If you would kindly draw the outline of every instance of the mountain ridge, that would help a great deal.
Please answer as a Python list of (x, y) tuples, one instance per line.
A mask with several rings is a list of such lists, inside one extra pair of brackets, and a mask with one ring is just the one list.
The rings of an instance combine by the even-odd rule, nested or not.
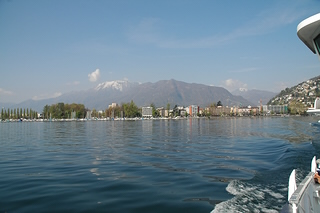
[(87, 108), (92, 109), (104, 110), (112, 103), (119, 103), (117, 104), (127, 103), (133, 100), (138, 107), (148, 106), (152, 103), (157, 107), (166, 107), (167, 104), (174, 105), (186, 106), (194, 104), (205, 107), (220, 100), (224, 106), (244, 106), (253, 105), (253, 103), (240, 96), (234, 95), (224, 88), (216, 86), (212, 86), (196, 83), (188, 83), (181, 81), (171, 79), (169, 80), (163, 80), (153, 83), (149, 82), (143, 83), (130, 82), (125, 80), (106, 82), (100, 83), (97, 86), (87, 90), (69, 92), (55, 98), (39, 100), (27, 100), (10, 107), (13, 108), (30, 108), (34, 110), (42, 111), (44, 106), (54, 104), (60, 102), (69, 103), (77, 103), (84, 104)]

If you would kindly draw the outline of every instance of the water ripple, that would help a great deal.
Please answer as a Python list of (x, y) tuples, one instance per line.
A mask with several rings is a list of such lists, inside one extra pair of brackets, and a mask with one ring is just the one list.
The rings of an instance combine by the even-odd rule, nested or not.
[(261, 211), (277, 211), (285, 201), (287, 177), (291, 169), (296, 168), (304, 174), (304, 161), (317, 152), (320, 143), (318, 137), (319, 128), (309, 124), (311, 120), (299, 118), (218, 118), (212, 119), (123, 121), (119, 122), (34, 122), (0, 123), (0, 169), (0, 212), (126, 212), (211, 212), (209, 211), (222, 212), (227, 209), (234, 212), (253, 211), (257, 209)]

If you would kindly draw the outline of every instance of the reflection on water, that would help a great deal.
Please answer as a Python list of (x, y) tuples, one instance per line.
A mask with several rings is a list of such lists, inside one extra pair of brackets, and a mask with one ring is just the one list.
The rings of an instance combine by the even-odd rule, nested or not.
[(0, 167), (2, 171), (0, 175), (0, 212), (56, 211), (125, 212), (123, 211), (152, 212), (211, 212), (215, 207), (217, 212), (227, 209), (237, 212), (257, 210), (278, 211), (286, 200), (287, 177), (292, 168), (297, 168), (304, 172), (305, 159), (309, 160), (318, 151), (319, 137), (319, 128), (309, 124), (312, 118), (216, 118), (210, 119), (161, 120), (74, 122), (38, 122), (0, 123), (1, 140), (0, 145)]

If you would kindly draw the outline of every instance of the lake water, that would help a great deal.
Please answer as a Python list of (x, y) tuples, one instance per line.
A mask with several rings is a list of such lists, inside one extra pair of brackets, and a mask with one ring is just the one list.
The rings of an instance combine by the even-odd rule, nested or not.
[(308, 172), (312, 157), (320, 152), (320, 126), (310, 124), (319, 120), (314, 117), (290, 117), (286, 118), (258, 117), (256, 118), (229, 118), (169, 120), (109, 121), (63, 122), (16, 122), (0, 123), (0, 212), (167, 212), (278, 212), (287, 200), (287, 188), (288, 178), (292, 169), (296, 168), (300, 181)]

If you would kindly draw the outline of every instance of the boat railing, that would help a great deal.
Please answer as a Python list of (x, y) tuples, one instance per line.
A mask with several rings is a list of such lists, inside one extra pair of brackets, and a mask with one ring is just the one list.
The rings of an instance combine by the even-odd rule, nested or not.
[(310, 172), (309, 173), (298, 186), (297, 188), (296, 185), (296, 174), (294, 169), (289, 178), (288, 199), (289, 202), (292, 206), (295, 213), (299, 205), (301, 205), (301, 200), (304, 194), (304, 193), (309, 186), (311, 182), (312, 180), (313, 182), (315, 172), (316, 172), (318, 166), (317, 165), (316, 156), (314, 156), (311, 162)]
[(314, 174), (313, 172), (309, 172), (309, 173), (299, 185), (295, 191), (292, 195), (289, 200), (289, 203), (296, 206), (297, 208), (298, 204), (299, 206), (300, 200), (304, 192), (312, 180), (313, 180)]

